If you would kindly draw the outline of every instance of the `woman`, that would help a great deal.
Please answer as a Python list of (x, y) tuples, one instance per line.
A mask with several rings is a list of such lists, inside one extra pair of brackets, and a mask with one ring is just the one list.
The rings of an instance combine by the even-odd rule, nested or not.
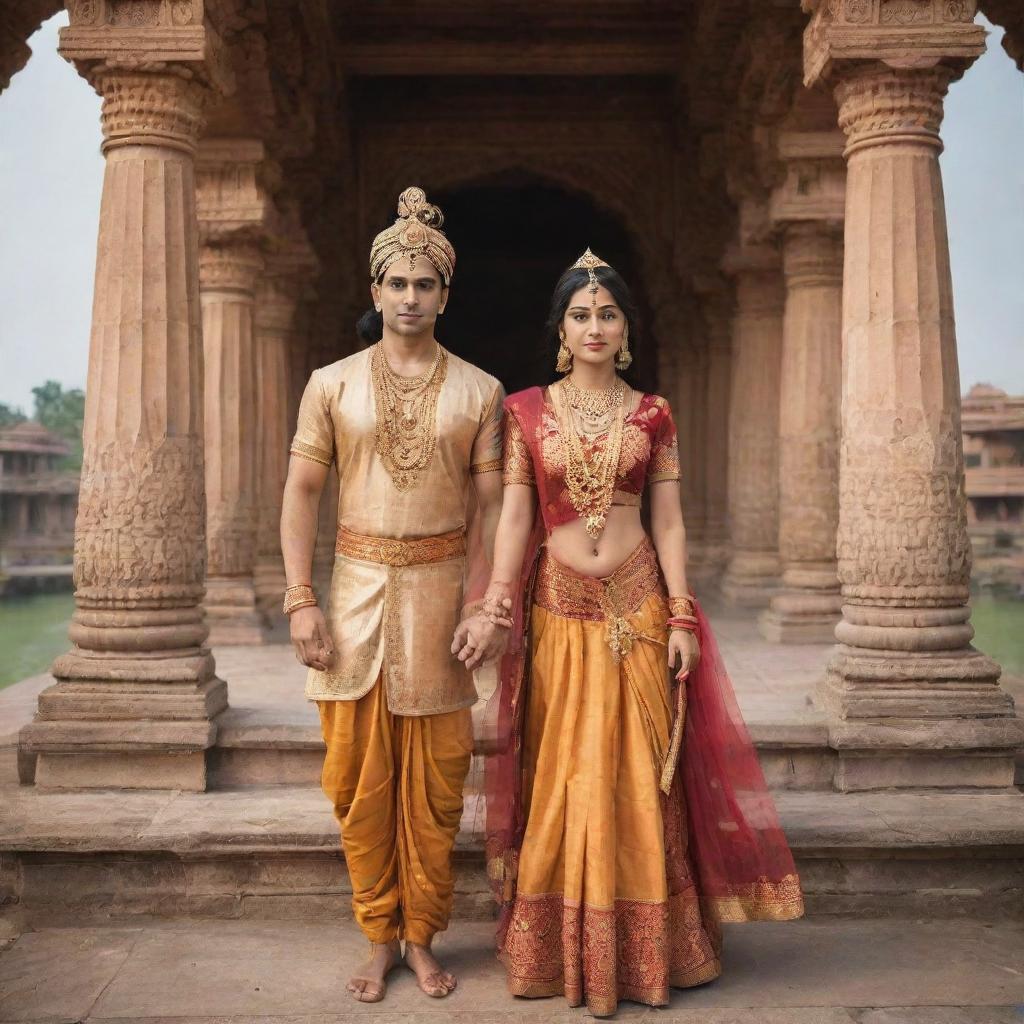
[[(571, 1005), (586, 1004), (593, 1015), (614, 1014), (619, 998), (665, 1006), (670, 988), (696, 986), (719, 976), (722, 921), (794, 918), (803, 912), (795, 868), (708, 626), (687, 585), (676, 432), (666, 400), (632, 390), (616, 372), (630, 364), (629, 339), (637, 319), (629, 291), (617, 273), (588, 251), (562, 277), (555, 290), (548, 326), (563, 378), (546, 389), (532, 388), (506, 399), (505, 496), (496, 538), (493, 573), (482, 612), (498, 632), (510, 606), (515, 622), (491, 716), (501, 752), (488, 759), (488, 865), (502, 908), (498, 942), (512, 994), (534, 997), (564, 994)], [(644, 489), (649, 493), (651, 536), (642, 527), (640, 511)], [(463, 648), (459, 656), (473, 666), (485, 652)]]

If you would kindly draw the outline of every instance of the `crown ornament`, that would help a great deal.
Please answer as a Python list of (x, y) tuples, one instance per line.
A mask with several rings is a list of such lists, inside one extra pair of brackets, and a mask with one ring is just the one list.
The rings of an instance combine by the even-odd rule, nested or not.
[(455, 250), (441, 229), (444, 222), (443, 211), (428, 201), (425, 191), (416, 185), (402, 191), (397, 204), (398, 216), (394, 224), (377, 235), (371, 248), (369, 265), (371, 280), (377, 280), (393, 264), (403, 257), (408, 257), (410, 270), (415, 270), (416, 259), (422, 256), (431, 262), (439, 272), (445, 285), (450, 284), (456, 261)]
[(587, 271), (590, 281), (589, 290), (592, 294), (596, 294), (599, 286), (595, 271), (599, 267), (611, 267), (608, 263), (599, 257), (588, 247), (585, 251), (570, 268), (570, 270), (583, 269)]

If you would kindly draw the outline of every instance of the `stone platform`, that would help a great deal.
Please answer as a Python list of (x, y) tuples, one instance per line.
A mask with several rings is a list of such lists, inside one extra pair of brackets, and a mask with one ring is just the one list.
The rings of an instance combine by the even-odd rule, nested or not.
[[(205, 793), (134, 791), (52, 792), (17, 784), (17, 729), (31, 718), (45, 676), (0, 691), (0, 899), (13, 920), (40, 925), (72, 912), (78, 921), (102, 922), (123, 915), (201, 916), (251, 919), (334, 920), (345, 906), (348, 884), (335, 824), (317, 783), (323, 748), (314, 707), (302, 698), (304, 671), (285, 644), (217, 649), (218, 673), (228, 680), (231, 708), (219, 718), (219, 740), (211, 758), (211, 790)], [(1021, 793), (923, 792), (836, 793), (832, 789), (832, 761), (824, 721), (810, 697), (828, 651), (824, 646), (777, 647), (758, 638), (751, 614), (716, 614), (715, 625), (744, 715), (756, 742), (802, 876), (810, 915), (1024, 916), (1024, 797)], [(492, 908), (483, 868), (478, 761), (467, 783), (466, 810), (458, 846), (457, 917), (468, 920), (490, 917)], [(31, 758), (21, 757), (21, 774), (31, 776)]]
[[(437, 939), (439, 952), (460, 978), (460, 987), (446, 1001), (433, 1001), (418, 991), (411, 973), (400, 967), (391, 976), (388, 997), (382, 1004), (358, 1005), (345, 993), (346, 967), (364, 954), (365, 942), (350, 923), (134, 922), (102, 928), (54, 928), (11, 936), (0, 956), (0, 1022), (144, 1022), (150, 1024), (398, 1024), (573, 1024), (594, 1018), (558, 999), (516, 1000), (506, 994), (503, 969), (493, 956), (493, 926), (459, 921)], [(803, 920), (798, 922), (727, 927), (724, 976), (707, 987), (673, 993), (671, 1007), (657, 1010), (622, 1002), (617, 1020), (688, 1024), (1020, 1024), (1024, 999), (1021, 928), (1015, 924)]]

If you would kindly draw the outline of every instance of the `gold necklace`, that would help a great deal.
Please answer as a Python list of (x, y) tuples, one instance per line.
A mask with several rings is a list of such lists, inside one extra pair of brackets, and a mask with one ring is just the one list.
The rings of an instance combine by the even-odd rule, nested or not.
[(572, 390), (563, 387), (567, 380), (563, 380), (549, 390), (553, 397), (560, 432), (565, 442), (566, 456), (566, 484), (571, 504), (584, 521), (587, 534), (596, 540), (604, 528), (612, 501), (622, 442), (624, 403), (626, 390), (621, 380), (610, 390), (616, 403), (604, 414), (610, 418), (607, 428), (607, 437), (603, 442), (597, 439), (585, 441), (582, 435), (591, 433), (585, 427), (581, 430), (577, 422), (577, 413), (587, 416), (588, 412), (574, 409), (570, 401)]
[(624, 389), (624, 382), (617, 377), (610, 388), (593, 390), (581, 388), (568, 376), (561, 380), (569, 403), (577, 410), (592, 416), (604, 415), (620, 405)]
[(396, 373), (389, 364), (379, 341), (371, 353), (371, 374), (374, 391), (376, 418), (376, 449), (398, 490), (405, 491), (414, 487), (429, 464), (436, 448), (436, 409), (438, 397), (447, 374), (447, 353), (438, 345), (432, 365), (426, 372), (411, 378)]

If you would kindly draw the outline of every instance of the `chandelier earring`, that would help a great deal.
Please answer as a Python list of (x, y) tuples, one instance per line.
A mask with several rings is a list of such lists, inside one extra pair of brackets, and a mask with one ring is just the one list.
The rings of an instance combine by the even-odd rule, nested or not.
[(569, 373), (572, 368), (572, 353), (566, 345), (564, 331), (560, 330), (559, 333), (560, 343), (557, 356), (556, 365), (556, 372), (563, 374)]
[(629, 325), (627, 320), (624, 327), (622, 343), (615, 359), (615, 365), (617, 369), (622, 370), (628, 369), (634, 359), (629, 349)]

